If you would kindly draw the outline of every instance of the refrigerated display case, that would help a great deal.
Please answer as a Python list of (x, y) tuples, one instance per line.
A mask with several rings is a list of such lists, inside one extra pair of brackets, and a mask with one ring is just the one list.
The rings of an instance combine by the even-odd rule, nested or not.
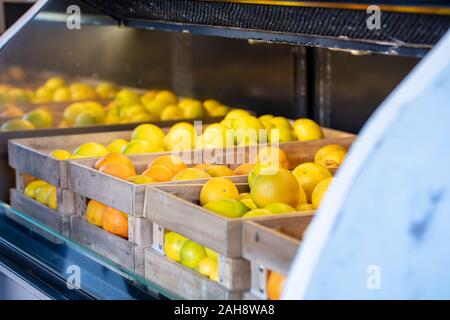
[[(108, 80), (123, 86), (138, 88), (170, 88), (178, 94), (206, 99), (214, 98), (232, 107), (249, 109), (257, 114), (274, 113), (290, 118), (308, 117), (329, 128), (357, 133), (377, 107), (450, 28), (450, 5), (442, 1), (402, 1), (395, 5), (382, 1), (375, 3), (381, 11), (381, 29), (368, 28), (367, 20), (377, 11), (367, 11), (369, 3), (362, 1), (347, 3), (336, 1), (319, 1), (312, 3), (293, 1), (203, 1), (159, 0), (113, 1), (87, 0), (83, 1), (38, 1), (32, 9), (0, 39), (0, 64), (5, 82), (11, 81), (16, 85), (31, 83), (46, 74), (59, 74), (69, 79)], [(0, 238), (3, 262), (16, 270), (31, 265), (35, 273), (48, 280), (41, 292), (52, 298), (85, 299), (123, 299), (182, 298), (168, 290), (126, 269), (74, 240), (60, 234), (3, 203)], [(134, 124), (72, 129), (56, 129), (2, 133), (1, 154), (6, 157), (6, 141), (13, 138), (57, 135), (132, 129)], [(67, 280), (81, 267), (82, 287), (77, 290), (67, 289)], [(15, 80), (8, 76), (12, 67), (21, 69), (27, 78)], [(40, 284), (24, 270), (23, 280), (39, 288)], [(58, 241), (50, 242), (37, 234), (37, 230), (55, 237)], [(28, 220), (28, 227), (17, 224), (11, 217)], [(77, 17), (77, 11), (67, 11), (70, 5), (77, 6), (81, 15)], [(6, 192), (13, 184), (14, 177), (10, 176), (10, 184), (3, 184)], [(79, 17), (80, 27), (69, 27)], [(10, 170), (4, 161), (2, 173)]]

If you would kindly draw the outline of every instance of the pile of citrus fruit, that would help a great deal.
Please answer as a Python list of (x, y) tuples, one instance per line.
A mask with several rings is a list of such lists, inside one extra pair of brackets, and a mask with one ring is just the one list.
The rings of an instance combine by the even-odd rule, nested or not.
[(109, 232), (119, 236), (123, 238), (128, 239), (128, 215), (116, 209), (107, 206), (95, 200), (89, 200), (86, 210), (86, 220), (90, 223), (104, 229)]
[(181, 235), (174, 232), (169, 231), (164, 234), (164, 252), (167, 257), (189, 268), (198, 272), (202, 275), (214, 281), (218, 282), (218, 253)]
[(42, 180), (34, 180), (27, 184), (24, 190), (24, 194), (29, 197), (36, 200), (36, 201), (53, 209), (57, 209), (57, 192), (56, 187)]

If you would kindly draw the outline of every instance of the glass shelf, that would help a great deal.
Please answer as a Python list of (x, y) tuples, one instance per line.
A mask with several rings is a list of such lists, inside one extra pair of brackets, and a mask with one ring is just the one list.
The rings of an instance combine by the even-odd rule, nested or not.
[[(0, 202), (0, 254), (17, 263), (22, 263), (26, 269), (40, 279), (45, 279), (47, 283), (52, 282), (59, 282), (59, 289), (63, 291), (63, 297), (70, 299), (143, 299), (147, 300), (156, 299), (181, 299), (179, 297), (136, 274), (126, 269), (86, 247), (70, 239), (59, 234), (52, 229), (36, 221), (24, 214), (12, 208), (4, 202)], [(31, 229), (44, 231), (57, 239), (59, 243), (53, 243)], [(10, 218), (17, 216), (31, 224), (28, 228)], [(80, 288), (70, 288), (70, 283), (79, 283), (73, 280), (75, 274), (79, 274), (79, 280)]]

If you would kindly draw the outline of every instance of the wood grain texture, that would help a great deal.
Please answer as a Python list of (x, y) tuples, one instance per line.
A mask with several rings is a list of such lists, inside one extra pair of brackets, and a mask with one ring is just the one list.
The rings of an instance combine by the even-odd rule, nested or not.
[(159, 254), (151, 248), (145, 248), (145, 277), (151, 281), (171, 292), (187, 299), (200, 300), (235, 300), (242, 298), (243, 291), (229, 291), (217, 283), (185, 267), (179, 263), (170, 260), (164, 256)]
[(249, 221), (243, 222), (243, 257), (251, 261), (258, 261), (259, 264), (271, 270), (287, 275), (291, 264), (297, 252), (300, 245), (303, 232), (306, 230), (314, 215), (313, 211), (306, 213), (299, 213), (284, 215), (284, 217), (263, 217)]

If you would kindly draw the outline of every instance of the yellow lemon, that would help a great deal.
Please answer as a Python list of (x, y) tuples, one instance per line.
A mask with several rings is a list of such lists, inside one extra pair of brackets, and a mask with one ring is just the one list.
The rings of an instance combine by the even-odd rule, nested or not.
[(241, 218), (250, 218), (257, 217), (266, 216), (273, 215), (271, 214), (273, 213), (266, 209), (256, 209), (252, 210), (243, 215)]
[(161, 113), (160, 118), (162, 121), (176, 120), (183, 119), (184, 117), (184, 113), (182, 109), (177, 106), (173, 105), (169, 105), (171, 106), (167, 106)]
[(311, 203), (301, 203), (303, 204), (299, 204), (296, 208), (297, 211), (310, 211), (314, 210), (314, 209)]
[(144, 175), (135, 175), (128, 178), (127, 177), (127, 181), (137, 184), (145, 184), (152, 183), (156, 182), (156, 180), (148, 176)]
[(35, 129), (34, 125), (30, 122), (26, 120), (20, 119), (13, 119), (6, 122), (2, 125), (0, 130), (3, 131), (16, 131), (31, 130)]
[(316, 153), (314, 158), (314, 162), (322, 165), (330, 169), (335, 169), (339, 167), (346, 155), (347, 151), (343, 146), (336, 144), (330, 144), (332, 145), (327, 145), (319, 149)]
[(141, 98), (143, 105), (149, 114), (150, 114), (156, 118), (157, 120), (160, 119), (162, 111), (168, 106), (168, 103), (164, 100), (146, 100)]
[(181, 249), (185, 243), (189, 240), (183, 236), (174, 232), (169, 232), (165, 234), (164, 239), (164, 251), (166, 256), (171, 259), (175, 261), (180, 262), (180, 253)]
[(52, 77), (45, 82), (44, 87), (47, 89), (52, 91), (65, 86), (65, 80), (60, 77)]
[(217, 262), (210, 258), (206, 256), (199, 262), (198, 268), (198, 272), (202, 275), (208, 277), (209, 277), (218, 269)]
[(240, 200), (245, 206), (251, 210), (258, 209), (258, 208), (251, 198), (245, 198)]
[(213, 177), (233, 176), (233, 171), (229, 168), (223, 165), (212, 165), (207, 168), (206, 172), (210, 174)]
[(203, 206), (209, 202), (223, 199), (227, 198), (232, 199), (239, 200), (239, 192), (237, 188), (234, 183), (230, 180), (226, 178), (221, 177), (217, 177), (211, 179), (204, 184), (201, 190), (200, 195), (200, 204)]
[(295, 121), (294, 126), (294, 130), (298, 140), (301, 141), (308, 141), (313, 140), (322, 139), (324, 135), (321, 128), (317, 123), (310, 119), (303, 118)]
[(319, 207), (322, 200), (329, 186), (333, 180), (333, 178), (329, 178), (324, 180), (323, 180), (319, 183), (316, 186), (312, 194), (312, 205), (313, 209), (317, 209)]
[(158, 146), (151, 142), (147, 140), (143, 140), (139, 139), (141, 140), (131, 140), (128, 144), (123, 147), (121, 152), (124, 154), (138, 154), (149, 153), (154, 152), (157, 148)]
[(176, 173), (172, 180), (174, 181), (185, 180), (189, 180), (202, 179), (211, 178), (211, 175), (206, 172), (203, 170), (195, 168), (186, 168)]
[(229, 120), (233, 121), (240, 118), (247, 116), (250, 116), (250, 114), (248, 111), (241, 109), (233, 109), (225, 116), (225, 120)]
[(36, 188), (35, 193), (35, 199), (42, 204), (46, 205), (47, 207), (49, 204), (50, 196), (50, 192), (51, 186), (48, 184), (41, 186)]
[(49, 185), (49, 191), (48, 202), (48, 206), (52, 209), (56, 210), (57, 208), (57, 190), (55, 186), (51, 185)]
[(128, 144), (128, 141), (124, 139), (116, 139), (107, 145), (107, 148), (110, 153), (120, 153), (124, 146)]
[(163, 130), (157, 126), (152, 124), (142, 124), (135, 128), (132, 133), (132, 139), (136, 140), (140, 139), (149, 141), (158, 146), (163, 146), (164, 138), (165, 138), (165, 134)]
[(210, 201), (203, 206), (204, 208), (214, 212), (220, 215), (230, 218), (239, 218), (244, 214), (249, 211), (249, 208), (240, 201), (235, 199), (229, 199), (225, 198), (220, 200)]
[(31, 198), (35, 198), (35, 193), (37, 188), (48, 185), (48, 183), (42, 180), (36, 180), (29, 183), (24, 190), (24, 194), (29, 197)]
[(219, 258), (219, 256), (217, 252), (209, 248), (205, 247), (206, 256), (212, 259), (217, 263)]
[(69, 151), (60, 149), (61, 150), (55, 150), (50, 153), (50, 156), (58, 160), (65, 160), (70, 159), (71, 155), (71, 154)]
[(272, 203), (264, 207), (264, 209), (266, 209), (273, 213), (277, 214), (278, 213), (284, 213), (295, 212), (296, 210), (292, 206), (288, 205), (289, 204), (274, 202), (276, 203)]
[(279, 128), (282, 127), (286, 127), (290, 129), (292, 128), (290, 121), (286, 118), (284, 117), (278, 116), (271, 119), (270, 120), (270, 121), (274, 126)]
[(332, 177), (331, 173), (327, 168), (319, 164), (308, 162), (309, 163), (304, 163), (296, 167), (293, 171), (293, 173), (299, 184), (305, 192), (308, 202), (310, 202), (312, 193), (316, 185), (321, 181)]
[(120, 109), (129, 106), (135, 105), (139, 105), (140, 103), (140, 99), (138, 95), (133, 91), (129, 89), (121, 89), (117, 94), (114, 101), (115, 101), (116, 106)]
[(86, 157), (100, 157), (105, 155), (109, 152), (107, 148), (101, 144), (93, 142), (91, 142), (83, 144), (74, 150), (73, 155), (77, 156)]
[(212, 99), (208, 99), (203, 102), (203, 105), (207, 111), (209, 113), (221, 105), (217, 100)]
[(184, 243), (181, 249), (180, 254), (180, 263), (189, 268), (193, 269), (197, 269), (199, 265), (200, 261), (202, 261), (206, 254), (205, 250), (203, 246), (193, 241), (189, 240), (188, 241)]
[(53, 94), (52, 98), (54, 102), (64, 102), (71, 101), (72, 99), (71, 91), (66, 87), (63, 87), (56, 89)]
[(101, 99), (110, 99), (114, 98), (118, 90), (118, 89), (115, 84), (114, 84), (110, 82), (100, 82), (96, 87), (96, 89), (95, 89), (98, 95)]
[(162, 100), (167, 102), (170, 104), (177, 104), (178, 100), (176, 95), (172, 92), (168, 90), (162, 90), (157, 93), (155, 97), (155, 100)]
[(78, 102), (80, 103), (73, 103), (71, 104), (65, 109), (63, 114), (64, 120), (68, 125), (74, 125), (76, 120), (78, 116), (81, 112), (86, 110), (86, 107), (84, 103)]

